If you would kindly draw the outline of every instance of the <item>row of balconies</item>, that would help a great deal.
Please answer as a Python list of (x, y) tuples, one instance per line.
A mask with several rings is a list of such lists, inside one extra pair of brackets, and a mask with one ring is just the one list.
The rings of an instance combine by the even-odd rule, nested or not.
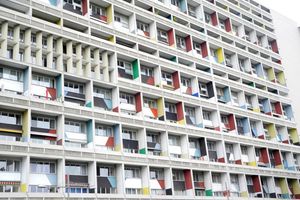
[(0, 190), (0, 192), (18, 192), (41, 193), (68, 193), (69, 196), (75, 193), (122, 194), (129, 195), (141, 195), (162, 196), (166, 195), (181, 196), (208, 196), (234, 198), (243, 197), (241, 198), (260, 198), (289, 199), (298, 199), (300, 186), (297, 178), (278, 177), (247, 174), (209, 171), (209, 170), (200, 170), (183, 169), (166, 167), (160, 168), (153, 166), (146, 166), (112, 163), (84, 162), (69, 160), (21, 157), (12, 158), (4, 158), (0, 160), (1, 168), (0, 175), (1, 187), (5, 187), (5, 191)]
[[(287, 151), (255, 146), (234, 142), (225, 142), (220, 140), (168, 132), (128, 126), (99, 121), (77, 119), (73, 117), (69, 117), (41, 114), (31, 111), (19, 112), (3, 110), (0, 113), (1, 122), (0, 127), (1, 132), (0, 139), (6, 141), (16, 141), (29, 142), (45, 145), (62, 145), (68, 148), (95, 148), (103, 152), (113, 151), (138, 154), (161, 156), (168, 156), (176, 158), (193, 159), (215, 162), (263, 167), (274, 167), (289, 170), (299, 170), (300, 158), (300, 154), (294, 153)], [(227, 116), (221, 114), (222, 126), (216, 127), (208, 118), (210, 115), (208, 111), (203, 111), (204, 118), (203, 123), (198, 125), (207, 129), (218, 130), (231, 134), (238, 134), (256, 138), (282, 142), (288, 144), (290, 143), (299, 144), (299, 137), (296, 129), (287, 129), (284, 127), (278, 127), (273, 124), (262, 124), (258, 121), (250, 121), (251, 127), (250, 129), (248, 119), (234, 117), (232, 113)], [(165, 112), (168, 121), (178, 123), (183, 123), (184, 119), (178, 122), (178, 114), (174, 113), (172, 106), (169, 103), (165, 108), (170, 110)], [(192, 113), (189, 109), (186, 122), (193, 122), (193, 118), (188, 115)], [(149, 112), (156, 114), (160, 112), (150, 108)], [(152, 104), (148, 100), (147, 104)], [(262, 128), (258, 129), (259, 124)]]
[[(160, 38), (160, 35), (156, 36), (156, 27), (162, 26), (162, 29), (168, 29), (163, 31), (173, 30), (173, 34), (177, 32), (178, 37), (177, 41), (179, 41), (176, 43), (180, 44), (180, 41), (183, 41), (187, 38), (181, 37), (183, 38), (180, 38), (182, 34), (181, 32), (176, 30), (176, 32), (174, 28), (168, 28), (164, 25), (157, 24), (157, 25), (153, 22), (149, 22), (149, 20), (145, 20), (144, 17), (136, 16), (135, 19), (131, 19), (133, 15), (127, 16), (125, 16), (119, 13), (117, 8), (116, 6), (116, 21), (113, 23), (117, 26), (115, 27), (123, 29), (121, 30), (128, 29), (128, 32), (135, 32), (142, 35), (153, 39), (154, 38)], [(99, 14), (94, 14), (97, 15), (103, 16), (102, 22), (103, 21), (107, 20), (108, 18), (112, 20), (114, 17), (113, 16), (107, 17), (104, 16), (100, 13), (115, 13), (111, 11), (105, 11), (106, 8), (100, 7), (103, 6), (108, 6), (107, 8), (111, 9), (111, 5), (103, 4), (105, 5), (99, 5), (99, 9), (97, 6), (92, 8), (93, 11)], [(178, 45), (179, 50), (180, 49), (185, 49), (186, 51), (190, 51), (187, 47), (191, 46), (187, 43), (185, 48), (184, 46), (184, 42), (182, 42), (182, 45)], [(106, 38), (112, 41), (113, 35), (112, 37), (108, 37), (104, 34), (101, 38)], [(173, 38), (167, 39), (169, 38), (163, 39), (166, 40), (175, 41), (175, 36), (171, 37)], [(274, 45), (274, 49), (277, 46), (275, 41)], [(130, 23), (137, 24), (135, 25), (131, 25)], [(191, 38), (195, 36), (190, 35)], [(253, 43), (257, 42), (255, 41), (253, 40)], [(264, 44), (269, 42), (263, 42)], [(99, 11), (99, 10), (103, 10), (104, 11)], [(91, 3), (91, 5), (95, 5), (93, 4)], [(75, 27), (73, 28), (76, 28), (76, 24)], [(254, 31), (253, 34), (255, 34)], [(184, 33), (183, 36), (185, 35)], [(277, 59), (276, 62), (278, 61)]]
[[(8, 44), (5, 54), (6, 57), (29, 62), (46, 67), (60, 69), (72, 73), (89, 76), (103, 80), (109, 80), (113, 78), (111, 74), (112, 68), (108, 66), (113, 66), (115, 63), (124, 69), (124, 62), (129, 61), (129, 66), (127, 63), (127, 72), (125, 75), (133, 71), (132, 70), (134, 61), (136, 66), (143, 62), (126, 56), (118, 56), (117, 60), (124, 58), (120, 66), (118, 61), (114, 60), (116, 56), (106, 53), (98, 53), (101, 51), (90, 47), (82, 48), (81, 44), (72, 43), (71, 41), (61, 44), (62, 40), (55, 41), (52, 36), (43, 37), (41, 33), (36, 34), (31, 34), (29, 30), (27, 34), (31, 36), (31, 51), (28, 52), (29, 47), (23, 50), (18, 47), (21, 45), (13, 44)], [(251, 75), (254, 77), (258, 77), (270, 81), (270, 83), (277, 83), (285, 87), (286, 83), (283, 71), (278, 70), (264, 65), (258, 62), (249, 59), (225, 49), (219, 48), (213, 45), (208, 50), (206, 42), (199, 41), (197, 42), (193, 42), (193, 49), (191, 50), (193, 54), (197, 54), (204, 58), (208, 58), (212, 61)], [(159, 54), (160, 57), (189, 66), (193, 66), (193, 63), (181, 59), (167, 54)], [(283, 93), (277, 91), (276, 89), (263, 86), (250, 82), (257, 88), (278, 94), (283, 95)], [(203, 72), (211, 69), (208, 67), (204, 67)], [(20, 32), (19, 27), (13, 28), (18, 32)], [(56, 46), (63, 47), (59, 51)], [(63, 56), (60, 55), (55, 52), (61, 52)], [(54, 49), (54, 52), (50, 53), (49, 52)], [(136, 78), (138, 74), (136, 70)], [(211, 54), (209, 57), (208, 51)]]

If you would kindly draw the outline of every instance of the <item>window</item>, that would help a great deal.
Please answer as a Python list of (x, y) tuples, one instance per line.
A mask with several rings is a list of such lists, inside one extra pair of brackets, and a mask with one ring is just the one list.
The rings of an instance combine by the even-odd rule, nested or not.
[(189, 139), (189, 147), (193, 149), (199, 148), (199, 144), (197, 140), (195, 139)]
[(221, 19), (219, 19), (220, 28), (224, 30), (225, 30), (225, 21)]
[(73, 83), (75, 82), (69, 82), (65, 81), (64, 87), (65, 91), (77, 93), (84, 94), (83, 91), (84, 93), (84, 88), (83, 84)]
[(231, 144), (226, 144), (225, 147), (227, 153), (233, 153), (233, 145)]
[(174, 104), (169, 103), (165, 103), (165, 108), (166, 112), (175, 113), (177, 113), (176, 105)]
[(188, 4), (188, 11), (189, 15), (196, 18), (196, 8), (195, 7)]
[(110, 137), (114, 135), (113, 134), (112, 128), (104, 125), (96, 125), (95, 135), (96, 134), (98, 136)]
[(181, 48), (182, 49), (186, 49), (186, 43), (185, 38), (178, 36), (176, 36), (176, 41), (177, 47)]
[(70, 163), (66, 163), (65, 168), (65, 173), (69, 175), (87, 175), (87, 166), (88, 168), (87, 164), (80, 164)]
[(194, 182), (203, 182), (204, 180), (204, 174), (199, 172), (194, 172), (193, 175)]
[(155, 133), (147, 133), (147, 142), (158, 143), (159, 141), (159, 134)]
[(194, 41), (193, 45), (194, 49), (198, 55), (199, 54), (202, 55), (202, 51), (201, 44), (199, 43), (195, 43)]
[(55, 82), (54, 78), (49, 77), (41, 75), (35, 74), (33, 74), (32, 77), (32, 84), (41, 86), (45, 87), (49, 87), (54, 88)]
[(238, 127), (243, 127), (243, 124), (242, 119), (238, 118), (236, 118), (236, 123)]
[(129, 28), (129, 18), (126, 16), (122, 15), (118, 13), (115, 13), (114, 18), (115, 22), (117, 22), (121, 23), (123, 28)]
[(167, 85), (168, 85), (172, 86), (173, 84), (172, 74), (166, 72), (162, 72), (162, 80), (165, 81), (166, 81)]
[(231, 93), (231, 97), (234, 103), (237, 104), (239, 103), (238, 98), (238, 93), (233, 91)]
[(212, 173), (212, 182), (215, 183), (221, 183), (221, 175), (220, 174)]
[(8, 30), (7, 35), (8, 39), (13, 39), (13, 32), (14, 32), (12, 28), (8, 28)]
[(205, 22), (209, 24), (211, 23), (211, 15), (205, 12), (204, 14), (205, 18)]
[(157, 28), (157, 30), (158, 40), (163, 42), (168, 43), (168, 36), (167, 31)]
[(191, 83), (190, 79), (182, 77), (181, 78), (181, 84), (186, 87), (191, 87)]
[(42, 161), (32, 161), (30, 164), (30, 169), (31, 173), (44, 174), (55, 174), (56, 172), (56, 164), (52, 162)]
[(174, 146), (180, 146), (180, 137), (178, 136), (173, 135), (169, 135), (169, 145)]
[(130, 178), (140, 178), (140, 169), (138, 168), (129, 167), (125, 167), (125, 179)]
[(123, 139), (134, 140), (136, 140), (136, 137), (137, 131), (128, 129), (122, 129), (122, 133)]
[(65, 123), (65, 131), (67, 132), (80, 133), (85, 134), (85, 127), (83, 123), (74, 121), (70, 121), (66, 120)]
[(144, 32), (149, 32), (149, 25), (140, 21), (137, 21), (137, 29), (138, 29)]
[(185, 180), (184, 177), (183, 171), (173, 170), (172, 174), (173, 172), (173, 181), (184, 181)]
[(187, 116), (194, 118), (195, 116), (195, 108), (189, 107), (185, 107), (185, 112)]
[(106, 10), (103, 8), (94, 4), (91, 4), (91, 8), (92, 12), (93, 15), (106, 16)]
[(35, 34), (31, 34), (31, 43), (32, 45), (36, 45), (36, 35)]
[(205, 120), (209, 120), (210, 122), (211, 118), (211, 113), (208, 111), (203, 111), (203, 119)]
[(159, 169), (150, 169), (150, 179), (164, 180), (162, 179), (164, 179), (164, 175), (163, 170)]
[(22, 162), (15, 160), (0, 160), (0, 172), (20, 172), (20, 163)]
[(0, 193), (3, 192), (8, 193), (15, 192), (19, 192), (19, 186), (11, 185), (0, 185)]
[(253, 181), (251, 176), (250, 178), (249, 175), (246, 179), (247, 183), (247, 185), (253, 185)]
[(41, 116), (35, 116), (33, 115), (31, 119), (31, 126), (34, 127), (48, 129), (55, 129), (56, 127), (56, 120), (54, 118), (50, 118)]
[(217, 87), (216, 90), (217, 90), (217, 94), (218, 98), (220, 98), (224, 96), (224, 89), (222, 88)]
[(102, 177), (106, 177), (115, 176), (114, 172), (114, 168), (110, 166), (102, 166), (97, 168), (98, 172), (97, 171), (98, 176)]
[(0, 77), (2, 78), (11, 80), (16, 81), (23, 82), (23, 75), (22, 71), (14, 70), (16, 69), (8, 68), (0, 67)]
[(225, 124), (226, 124), (230, 123), (228, 121), (228, 117), (224, 115), (221, 115), (221, 122)]
[(107, 99), (111, 100), (112, 98), (112, 94), (111, 90), (105, 88), (95, 87), (93, 88), (94, 94), (94, 96), (101, 98)]
[(141, 68), (141, 75), (152, 77), (154, 76), (153, 69), (152, 68), (142, 67)]
[(208, 94), (207, 85), (204, 83), (199, 83), (200, 94), (203, 96), (208, 96)]
[(207, 143), (207, 147), (209, 151), (216, 151), (216, 143), (211, 141), (208, 141)]
[(130, 76), (133, 72), (132, 71), (132, 64), (129, 62), (128, 62), (121, 60), (117, 60), (117, 62), (118, 68), (123, 69), (124, 69), (126, 74), (130, 74)]
[(149, 108), (157, 108), (157, 104), (155, 99), (145, 98), (144, 99), (144, 107)]
[(121, 93), (120, 91), (120, 103), (130, 104), (135, 105), (135, 99), (134, 95), (129, 94), (125, 93)]
[(242, 155), (248, 155), (248, 148), (245, 146), (241, 146), (241, 151)]
[(171, 4), (177, 7), (180, 7), (180, 0), (171, 0)]

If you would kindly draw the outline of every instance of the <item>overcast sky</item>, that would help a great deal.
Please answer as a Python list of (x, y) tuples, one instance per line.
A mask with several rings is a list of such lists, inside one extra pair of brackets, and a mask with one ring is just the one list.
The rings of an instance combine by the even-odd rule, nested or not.
[(257, 2), (278, 12), (292, 19), (297, 22), (300, 26), (300, 0), (256, 0)]

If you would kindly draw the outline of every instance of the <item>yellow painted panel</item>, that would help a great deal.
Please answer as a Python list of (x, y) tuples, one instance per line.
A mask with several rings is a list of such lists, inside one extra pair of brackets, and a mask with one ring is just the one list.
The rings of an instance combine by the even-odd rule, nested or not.
[(295, 143), (299, 142), (299, 138), (298, 134), (297, 129), (291, 129), (289, 132), (290, 135), (292, 140), (293, 140), (294, 144)]
[(150, 195), (150, 192), (149, 187), (144, 187), (143, 190), (143, 195)]
[(283, 165), (278, 165), (274, 167), (277, 169), (283, 169)]
[(117, 152), (121, 151), (121, 145), (115, 145), (115, 151), (119, 151)]
[(285, 76), (283, 72), (279, 72), (277, 78), (278, 82), (281, 84), (285, 85), (286, 83)]
[(2, 132), (6, 132), (17, 133), (22, 133), (22, 131), (20, 130), (16, 130), (6, 129), (0, 128), (1, 133)]
[(107, 23), (109, 24), (113, 22), (113, 16), (112, 5), (111, 5), (109, 6), (108, 6), (106, 10), (107, 12)]
[(29, 111), (27, 110), (23, 113), (22, 118), (22, 123), (23, 127), (22, 125), (23, 131), (23, 136), (27, 137), (29, 134), (30, 127), (29, 126), (30, 122), (29, 124), (30, 121), (29, 120), (30, 115), (29, 117)]
[(259, 113), (260, 113), (260, 108), (253, 108), (253, 111)]
[(247, 191), (243, 191), (242, 193), (241, 191), (241, 197), (248, 197), (248, 192)]
[(224, 61), (224, 57), (222, 48), (218, 48), (216, 51), (217, 59), (218, 59), (218, 63), (223, 63)]
[(113, 43), (115, 43), (115, 36), (111, 36), (108, 40)]
[(163, 100), (164, 99), (160, 98), (157, 100), (158, 110), (158, 117), (164, 116), (164, 111)]
[(23, 183), (21, 185), (21, 192), (27, 192), (27, 184)]
[(267, 127), (268, 132), (271, 138), (271, 139), (276, 138), (276, 129), (274, 124), (269, 124)]
[(178, 124), (183, 125), (185, 125), (185, 119), (181, 119), (183, 120), (178, 121)]
[(252, 161), (254, 162), (249, 162), (248, 165), (251, 166), (255, 166), (256, 168), (257, 164), (256, 161)]
[(273, 68), (269, 68), (267, 71), (269, 80), (271, 81), (275, 80), (275, 74)]
[(298, 181), (296, 180), (292, 180), (292, 186), (294, 194), (300, 194), (300, 186)]
[(282, 178), (279, 180), (279, 184), (283, 194), (289, 193), (288, 190), (286, 182), (284, 178)]
[(57, 21), (57, 25), (62, 26), (63, 26), (63, 19), (60, 19)]

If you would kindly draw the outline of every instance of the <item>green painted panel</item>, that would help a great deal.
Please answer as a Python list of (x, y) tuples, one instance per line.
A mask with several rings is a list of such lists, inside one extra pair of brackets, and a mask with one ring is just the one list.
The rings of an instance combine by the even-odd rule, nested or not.
[(139, 71), (138, 60), (134, 60), (132, 63), (133, 69), (133, 78), (135, 79), (139, 77)]
[(144, 148), (139, 150), (139, 154), (141, 154), (145, 155), (146, 153), (146, 149)]
[(205, 192), (205, 196), (213, 196), (213, 193), (211, 189), (210, 190), (206, 190)]

